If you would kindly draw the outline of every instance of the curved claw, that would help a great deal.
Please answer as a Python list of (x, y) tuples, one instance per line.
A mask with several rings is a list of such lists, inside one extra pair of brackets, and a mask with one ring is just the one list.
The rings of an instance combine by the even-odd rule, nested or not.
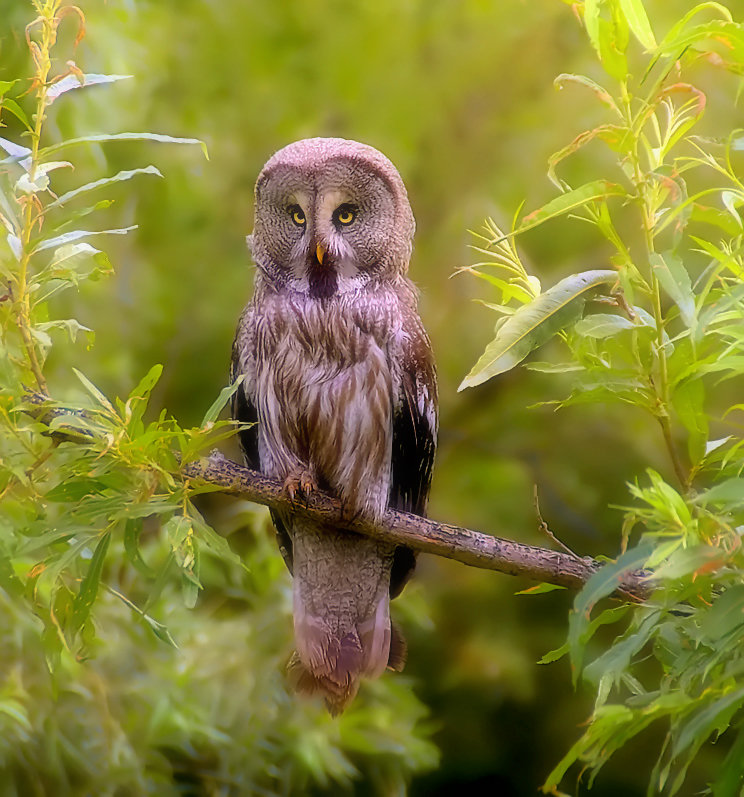
[(317, 484), (310, 472), (306, 470), (294, 472), (286, 477), (283, 484), (283, 489), (293, 503), (297, 503), (298, 497), (304, 497), (306, 506), (309, 495), (317, 489)]

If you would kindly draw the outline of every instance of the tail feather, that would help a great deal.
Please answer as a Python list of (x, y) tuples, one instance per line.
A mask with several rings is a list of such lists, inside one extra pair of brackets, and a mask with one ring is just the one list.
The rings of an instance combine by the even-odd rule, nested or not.
[(401, 667), (405, 656), (405, 646), (399, 634), (392, 629), (389, 613), (389, 585), (394, 548), (332, 529), (298, 523), (293, 530), (294, 563), (295, 567), (293, 595), (296, 653), (289, 665), (289, 679), (300, 694), (322, 693), (332, 714), (340, 713), (356, 695), (361, 677), (376, 678), (389, 666)]

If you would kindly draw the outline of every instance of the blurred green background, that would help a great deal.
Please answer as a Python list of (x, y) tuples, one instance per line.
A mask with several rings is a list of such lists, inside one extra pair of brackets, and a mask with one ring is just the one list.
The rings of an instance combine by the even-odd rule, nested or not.
[[(411, 275), (422, 291), (420, 310), (437, 355), (442, 427), (429, 515), (435, 518), (541, 546), (550, 544), (539, 532), (532, 498), (537, 484), (542, 513), (554, 533), (580, 554), (616, 554), (626, 486), (649, 466), (668, 474), (660, 437), (651, 420), (614, 407), (578, 406), (559, 412), (532, 404), (565, 395), (570, 380), (519, 369), (459, 395), (456, 387), (489, 340), (495, 316), (473, 299), (492, 299), (483, 283), (454, 270), (475, 260), (467, 245), (487, 214), (506, 227), (521, 201), (529, 211), (556, 194), (545, 175), (548, 156), (601, 119), (601, 108), (588, 91), (553, 89), (556, 74), (575, 71), (605, 81), (571, 7), (555, 0), (379, 0), (375, 2), (222, 0), (93, 0), (82, 3), (88, 32), (73, 58), (85, 72), (133, 74), (134, 80), (69, 94), (52, 107), (47, 141), (91, 133), (145, 130), (204, 139), (211, 157), (206, 162), (197, 148), (128, 143), (78, 149), (74, 174), (59, 173), (57, 192), (124, 168), (156, 164), (167, 178), (143, 177), (106, 193), (117, 201), (103, 224), (110, 227), (138, 224), (136, 234), (105, 243), (117, 272), (57, 308), (97, 330), (96, 345), (57, 347), (50, 365), (50, 384), (60, 397), (72, 389), (71, 364), (79, 368), (110, 395), (125, 395), (154, 362), (166, 365), (154, 402), (186, 424), (197, 424), (226, 379), (235, 320), (251, 291), (252, 269), (243, 238), (252, 230), (252, 184), (270, 153), (298, 137), (329, 135), (359, 139), (385, 151), (404, 176), (418, 225)], [(590, 695), (572, 689), (566, 661), (539, 667), (538, 658), (564, 641), (570, 594), (514, 596), (529, 583), (423, 556), (416, 580), (396, 603), (410, 646), (405, 677), (385, 676), (404, 697), (410, 689), (430, 711), (415, 733), (432, 739), (440, 751), (439, 764), (428, 746), (412, 756), (412, 794), (445, 795), (462, 786), (474, 793), (532, 795), (590, 713)], [(257, 722), (271, 722), (250, 662), (234, 661), (219, 682), (209, 677), (211, 658), (226, 656), (234, 639), (247, 635), (262, 649), (253, 661), (273, 684), (291, 645), (287, 612), (288, 581), (263, 520), (251, 544), (252, 576), (228, 585), (218, 573), (193, 612), (173, 609), (177, 631), (190, 640), (181, 659), (184, 694), (209, 689), (211, 712), (228, 711), (232, 698)], [(525, 261), (546, 286), (577, 270), (608, 267), (608, 249), (585, 224), (563, 222), (530, 232), (519, 242)], [(595, 794), (640, 796), (662, 729), (652, 728), (601, 774)], [(0, 0), (0, 80), (28, 74), (23, 29), (33, 13), (25, 0)], [(702, 132), (726, 133), (736, 120), (727, 77), (701, 66), (697, 77), (710, 96)], [(135, 663), (144, 713), (180, 656)], [(130, 686), (113, 637), (99, 654), (105, 689), (118, 696)], [(213, 525), (224, 534), (235, 530), (247, 508), (215, 497), (202, 505)], [(597, 145), (561, 171), (574, 184), (603, 175), (605, 156)], [(692, 4), (679, 0), (645, 3), (658, 37)], [(356, 761), (364, 775), (344, 788), (362, 793), (392, 789)], [(319, 779), (312, 788), (318, 793), (338, 793), (342, 786)], [(327, 721), (316, 731), (333, 737), (348, 731)], [(290, 720), (277, 734), (300, 733)], [(388, 719), (391, 740), (397, 731), (395, 712)], [(7, 138), (19, 133), (8, 118)], [(384, 734), (368, 743), (384, 747)], [(230, 544), (242, 551), (237, 531)], [(250, 624), (260, 616), (265, 632)]]

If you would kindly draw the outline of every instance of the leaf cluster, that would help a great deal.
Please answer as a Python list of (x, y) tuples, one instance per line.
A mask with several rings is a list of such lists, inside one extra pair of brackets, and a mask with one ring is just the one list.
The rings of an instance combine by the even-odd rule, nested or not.
[[(129, 77), (85, 72), (69, 59), (58, 73), (53, 52), (62, 26), (72, 26), (76, 45), (86, 32), (83, 11), (60, 0), (33, 0), (36, 15), (25, 30), (33, 67), (32, 79), (0, 82), (0, 127), (9, 116), (24, 129), (18, 140), (0, 136), (0, 224), (0, 531), (0, 629), (5, 661), (0, 687), (0, 767), (18, 793), (72, 793), (72, 782), (88, 793), (176, 793), (183, 778), (205, 793), (225, 789), (287, 793), (313, 784), (347, 786), (365, 770), (377, 773), (380, 790), (399, 790), (411, 771), (433, 766), (438, 753), (428, 740), (423, 708), (404, 683), (373, 687), (341, 723), (333, 725), (318, 704), (299, 705), (285, 691), (280, 658), (289, 650), (290, 602), (264, 513), (238, 504), (227, 524), (236, 533), (232, 545), (206, 521), (201, 510), (211, 488), (193, 483), (182, 470), (240, 427), (218, 417), (240, 381), (223, 388), (195, 428), (184, 427), (152, 398), (164, 368), (155, 364), (124, 398), (110, 398), (76, 368), (76, 388), (47, 384), (50, 353), (68, 357), (80, 339), (92, 347), (95, 335), (81, 319), (60, 317), (63, 294), (111, 274), (114, 268), (98, 241), (130, 233), (137, 226), (115, 227), (97, 221), (112, 203), (105, 193), (116, 185), (163, 175), (154, 164), (125, 169), (60, 190), (76, 167), (71, 155), (80, 148), (94, 148), (99, 155), (125, 141), (205, 146), (198, 140), (142, 131), (89, 135), (48, 142), (46, 120), (71, 93), (99, 91)], [(241, 611), (212, 620), (219, 601), (235, 603)]]
[[(742, 437), (740, 391), (744, 374), (744, 228), (739, 211), (744, 199), (740, 170), (744, 131), (730, 129), (715, 139), (697, 132), (708, 101), (704, 91), (685, 77), (704, 62), (723, 73), (744, 74), (744, 33), (724, 4), (708, 2), (693, 7), (658, 41), (641, 0), (588, 0), (575, 6), (607, 80), (563, 73), (555, 81), (559, 90), (572, 86), (589, 91), (605, 118), (549, 157), (548, 176), (561, 193), (537, 210), (517, 218), (507, 234), (490, 219), (476, 249), (487, 258), (469, 269), (499, 290), (499, 301), (488, 304), (500, 314), (493, 339), (460, 388), (475, 386), (515, 366), (556, 334), (562, 342), (564, 361), (528, 362), (527, 368), (564, 375), (571, 388), (555, 405), (617, 402), (653, 418), (659, 431), (656, 445), (667, 454), (673, 483), (650, 467), (630, 488), (632, 500), (618, 535), (621, 555), (596, 575), (578, 596), (570, 617), (568, 643), (543, 661), (569, 654), (575, 682), (581, 677), (597, 689), (596, 708), (583, 734), (548, 778), (544, 789), (555, 793), (571, 764), (581, 761), (594, 777), (609, 757), (655, 720), (665, 720), (669, 732), (650, 780), (649, 793), (678, 793), (692, 760), (708, 739), (733, 727), (732, 751), (711, 789), (717, 794), (736, 794), (744, 772), (740, 759), (739, 713), (744, 704), (739, 638), (743, 606), (741, 532), (744, 527), (744, 441)], [(571, 275), (546, 291), (526, 272), (513, 241), (534, 227), (563, 218), (591, 225), (610, 250), (602, 269)], [(612, 157), (614, 171), (574, 187), (561, 175), (566, 159), (602, 144)], [(614, 590), (622, 571), (644, 569), (656, 592), (643, 606), (594, 607)], [(618, 628), (606, 651), (596, 654), (599, 628)]]

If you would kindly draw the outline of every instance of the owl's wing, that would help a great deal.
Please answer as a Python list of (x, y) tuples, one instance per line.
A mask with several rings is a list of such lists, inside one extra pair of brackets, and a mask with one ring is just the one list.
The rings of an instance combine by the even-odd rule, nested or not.
[[(258, 413), (253, 398), (254, 388), (253, 384), (252, 349), (250, 342), (250, 332), (252, 317), (252, 310), (249, 306), (241, 317), (233, 344), (230, 371), (231, 383), (242, 373), (244, 380), (232, 396), (231, 411), (232, 419), (252, 425), (239, 431), (239, 440), (246, 466), (255, 470), (261, 471), (258, 441)], [(292, 572), (292, 548), (290, 536), (281, 515), (272, 510), (270, 513), (276, 530), (278, 545), (290, 573)]]
[[(401, 372), (400, 383), (394, 403), (390, 502), (391, 508), (424, 516), (432, 475), (438, 427), (438, 404), (436, 375), (430, 343), (418, 319), (415, 315), (410, 326), (410, 334), (405, 337), (400, 354)], [(390, 590), (391, 598), (398, 595), (410, 576), (415, 565), (415, 554), (410, 548), (400, 546), (396, 549), (391, 576)]]

